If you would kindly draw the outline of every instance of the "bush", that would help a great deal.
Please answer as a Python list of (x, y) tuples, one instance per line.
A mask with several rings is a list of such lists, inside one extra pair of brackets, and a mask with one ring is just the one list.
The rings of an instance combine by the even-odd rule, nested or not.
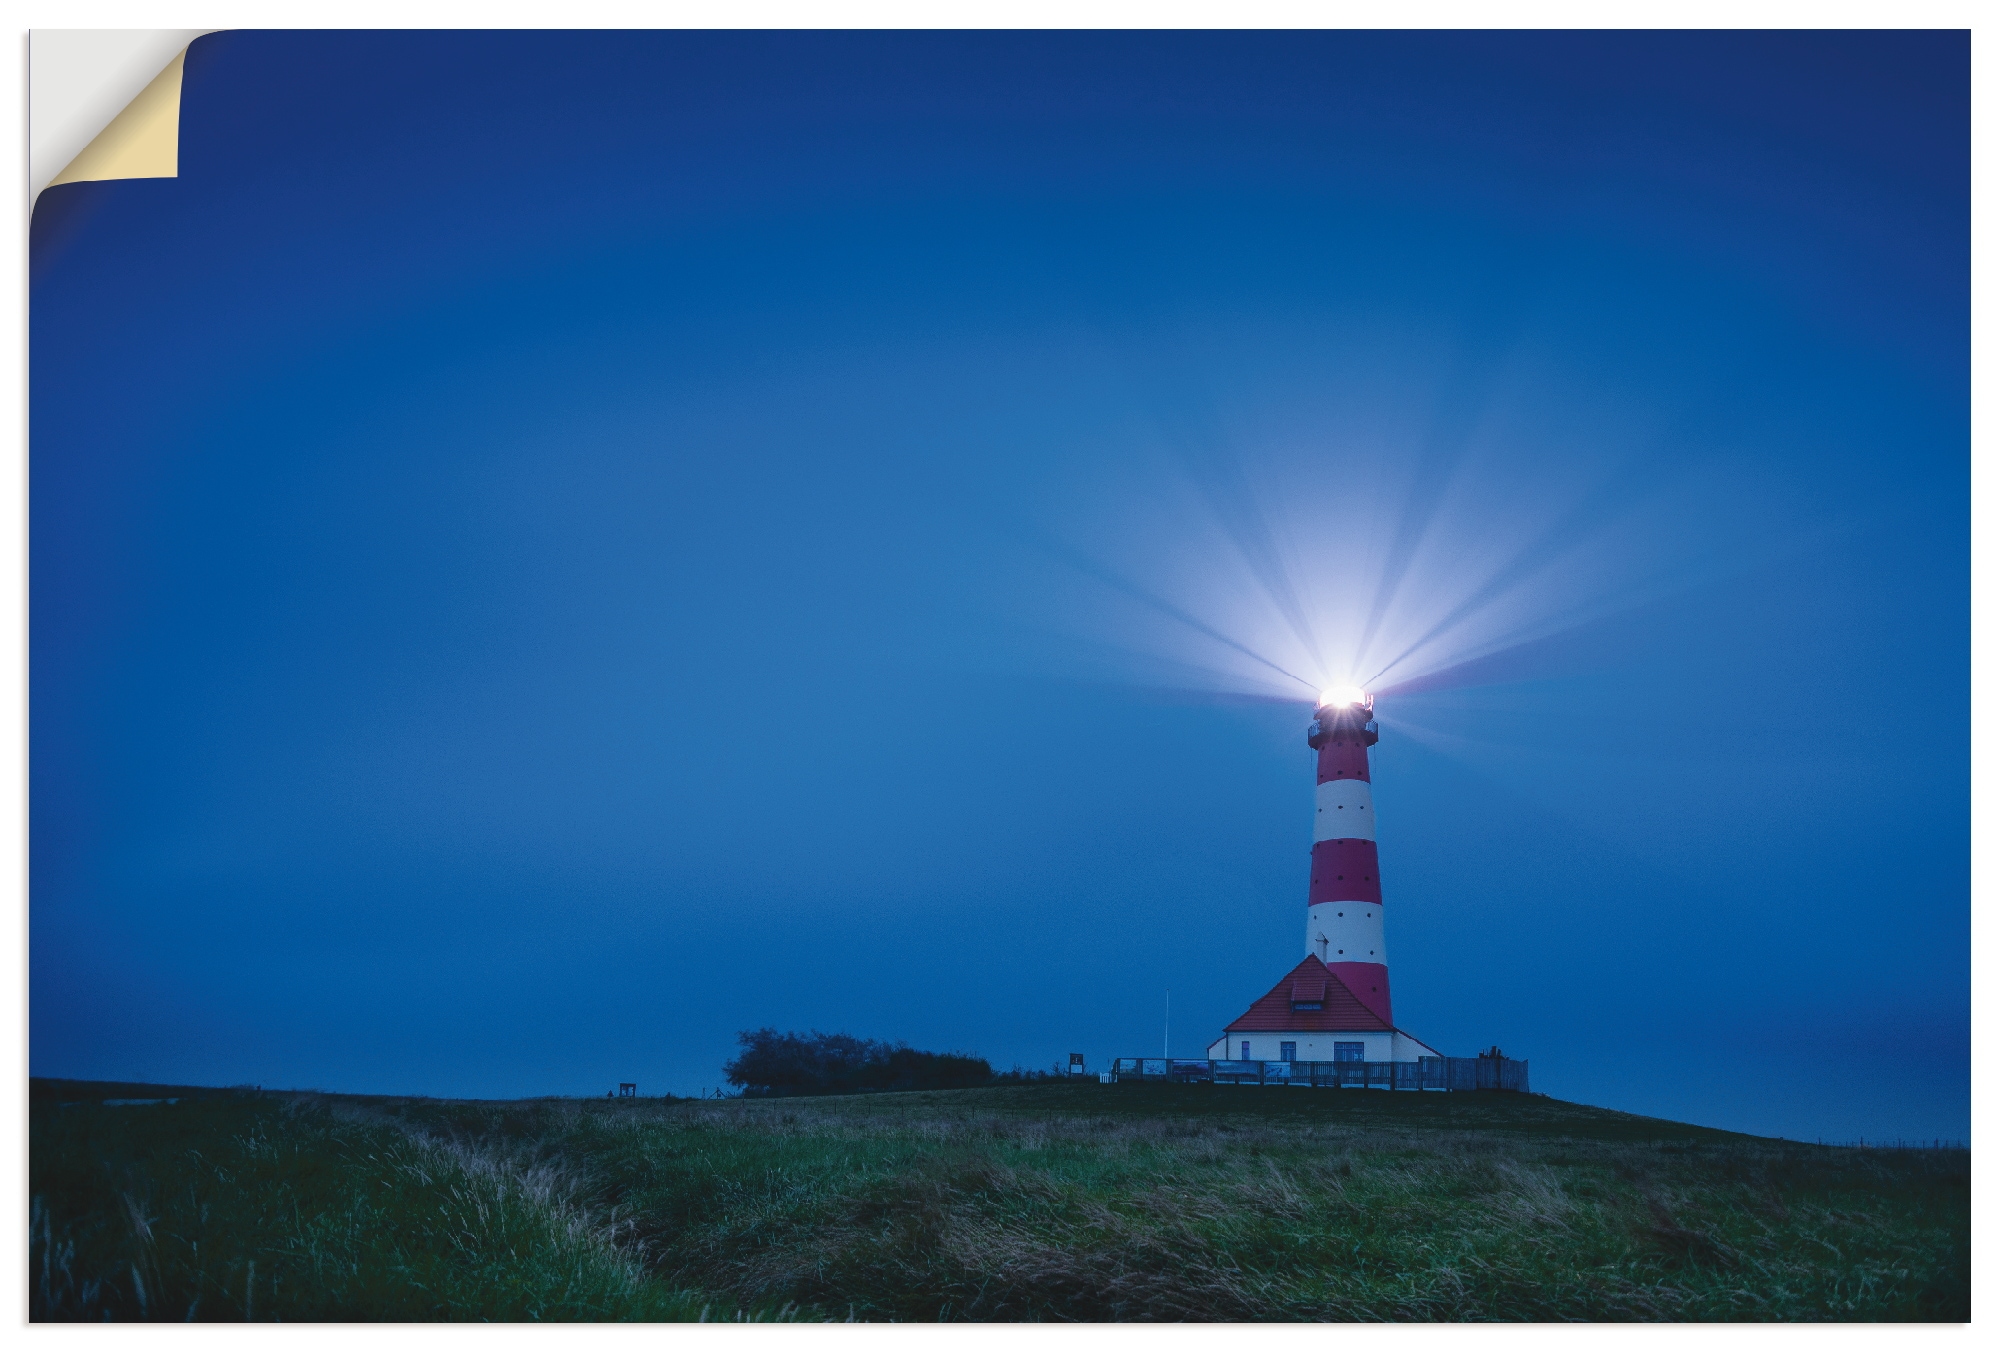
[(919, 1051), (903, 1043), (891, 1043), (815, 1031), (806, 1034), (784, 1033), (765, 1028), (738, 1034), (742, 1052), (723, 1068), (727, 1079), (751, 1097), (836, 1094), (977, 1087), (994, 1082), (991, 1064), (977, 1056)]
[(1068, 1083), (1074, 1079), (1066, 1065), (1059, 1064), (1047, 1070), (1030, 1070), (1017, 1065), (1008, 1071), (994, 1073), (991, 1082), (995, 1085), (1018, 1085), (1052, 1083)]

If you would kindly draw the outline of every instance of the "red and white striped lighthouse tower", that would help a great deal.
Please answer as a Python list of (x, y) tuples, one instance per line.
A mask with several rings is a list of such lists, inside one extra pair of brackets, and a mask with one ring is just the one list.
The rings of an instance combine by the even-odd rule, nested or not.
[(1317, 756), (1313, 843), (1307, 909), (1306, 956), (1235, 1021), (1209, 1049), (1210, 1059), (1253, 1061), (1413, 1061), (1438, 1053), (1397, 1026), (1392, 1015), (1368, 748), (1378, 741), (1372, 697), (1357, 689), (1329, 691), (1321, 697), (1307, 740)]
[(1306, 952), (1319, 958), (1360, 1002), (1393, 1027), (1368, 748), (1379, 740), (1370, 695), (1355, 690), (1326, 692), (1308, 733), (1308, 745), (1317, 752), (1317, 782), (1307, 916)]

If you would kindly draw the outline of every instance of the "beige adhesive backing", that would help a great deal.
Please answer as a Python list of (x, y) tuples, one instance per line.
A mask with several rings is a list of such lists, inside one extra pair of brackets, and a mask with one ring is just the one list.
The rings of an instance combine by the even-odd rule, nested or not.
[(51, 181), (51, 185), (80, 181), (177, 176), (180, 100), (185, 49)]

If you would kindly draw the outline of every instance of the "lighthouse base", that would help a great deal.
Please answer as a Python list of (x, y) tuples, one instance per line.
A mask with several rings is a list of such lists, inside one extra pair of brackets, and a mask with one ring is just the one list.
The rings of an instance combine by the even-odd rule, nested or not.
[[(1209, 1046), (1208, 1055), (1213, 1060), (1330, 1062), (1351, 1061), (1413, 1061), (1439, 1053), (1394, 1025), (1388, 1017), (1386, 969), (1374, 964), (1327, 964), (1309, 955), (1226, 1029), (1223, 1036)], [(1365, 999), (1352, 988), (1341, 968), (1354, 968), (1365, 989), (1370, 979), (1380, 984), (1376, 1000)]]
[(1255, 1033), (1227, 1032), (1206, 1048), (1210, 1060), (1326, 1062), (1354, 1061), (1377, 1062), (1408, 1062), (1439, 1055), (1436, 1050), (1401, 1030), (1340, 1032), (1280, 1030)]
[(1346, 962), (1335, 960), (1326, 963), (1328, 970), (1353, 996), (1386, 1024), (1394, 1025), (1387, 965), (1369, 962)]

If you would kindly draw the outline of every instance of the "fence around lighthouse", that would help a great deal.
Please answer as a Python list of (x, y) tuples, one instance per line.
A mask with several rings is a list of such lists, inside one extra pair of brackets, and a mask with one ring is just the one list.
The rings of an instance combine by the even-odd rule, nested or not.
[(1482, 1055), (1473, 1058), (1427, 1057), (1412, 1061), (1280, 1061), (1117, 1058), (1109, 1075), (1114, 1083), (1211, 1083), (1454, 1091), (1486, 1090), (1529, 1091), (1528, 1061)]

